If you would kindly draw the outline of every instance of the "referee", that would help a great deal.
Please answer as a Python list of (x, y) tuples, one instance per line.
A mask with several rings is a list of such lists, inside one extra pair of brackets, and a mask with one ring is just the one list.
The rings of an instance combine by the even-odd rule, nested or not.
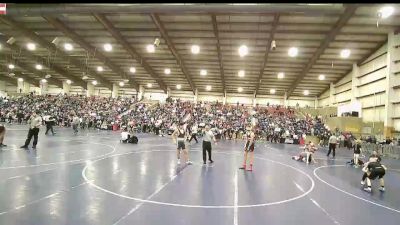
[(33, 147), (35, 150), (38, 141), (39, 127), (40, 127), (42, 123), (42, 119), (40, 115), (38, 114), (41, 113), (37, 110), (38, 111), (33, 112), (29, 120), (28, 119), (28, 123), (30, 127), (27, 138), (25, 144), (20, 148), (24, 148), (27, 149), (33, 136), (34, 137), (32, 149)]
[(329, 150), (327, 154), (327, 156), (328, 158), (332, 150), (333, 156), (333, 158), (335, 158), (335, 154), (336, 146), (338, 141), (336, 136), (333, 134), (332, 134), (329, 139)]
[(202, 146), (203, 158), (203, 163), (205, 166), (206, 162), (206, 152), (208, 152), (208, 158), (210, 163), (213, 163), (211, 152), (212, 148), (211, 141), (214, 140), (215, 145), (216, 143), (216, 139), (213, 133), (210, 129), (209, 125), (208, 124), (205, 128), (205, 132), (204, 133)]

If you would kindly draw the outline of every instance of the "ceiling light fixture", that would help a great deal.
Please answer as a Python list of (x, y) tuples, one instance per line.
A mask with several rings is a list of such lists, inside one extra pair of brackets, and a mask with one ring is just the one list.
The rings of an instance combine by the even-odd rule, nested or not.
[(28, 43), (27, 45), (27, 49), (31, 51), (37, 50), (36, 49), (36, 45), (33, 43)]
[(382, 7), (378, 12), (378, 17), (384, 19), (385, 19), (391, 16), (394, 12), (394, 7), (390, 6), (384, 6), (386, 7)]
[(108, 52), (112, 51), (113, 47), (112, 46), (110, 43), (107, 43), (103, 45), (104, 50)]
[(242, 86), (241, 88), (240, 86), (238, 89), (238, 92), (242, 92), (243, 90)]
[(171, 70), (168, 68), (167, 67), (164, 71), (164, 73), (168, 75), (169, 74), (171, 73)]
[(348, 58), (350, 56), (351, 52), (349, 49), (345, 49), (341, 51), (340, 56), (342, 58)]
[(207, 74), (207, 70), (202, 69), (201, 71), (200, 69), (200, 75), (202, 76), (206, 76)]
[(98, 72), (102, 72), (104, 70), (102, 66), (98, 66), (97, 69)]
[(119, 86), (122, 87), (123, 87), (125, 83), (121, 81), (120, 83), (119, 81)]
[(245, 75), (245, 71), (243, 70), (239, 70), (238, 73), (239, 78), (240, 77), (244, 77)]
[(35, 68), (38, 70), (42, 70), (43, 69), (42, 65), (38, 64), (36, 64)]
[(130, 67), (129, 71), (132, 73), (135, 73), (136, 72), (136, 68), (134, 67)]
[(148, 88), (151, 88), (152, 86), (151, 82), (150, 84), (149, 82), (147, 85)]
[(176, 89), (180, 90), (181, 89), (181, 85), (179, 84), (177, 84), (176, 87)]
[(206, 88), (207, 91), (210, 91), (212, 89), (211, 85), (207, 85)]
[(275, 94), (276, 92), (276, 90), (274, 89), (270, 89), (270, 94)]
[(279, 72), (277, 76), (278, 79), (283, 79), (285, 77), (285, 73), (281, 72)]
[(70, 85), (72, 82), (71, 80), (66, 80), (66, 83)]
[(10, 65), (9, 63), (8, 68), (12, 70), (13, 69), (15, 68), (15, 65), (11, 64)]
[(155, 46), (150, 44), (148, 46), (147, 44), (146, 50), (147, 48), (147, 52), (152, 53), (156, 52), (155, 51)]
[(325, 80), (325, 75), (324, 74), (320, 74), (318, 78), (320, 80)]
[(298, 48), (294, 47), (291, 47), (288, 51), (288, 55), (291, 57), (296, 57), (298, 54)]
[(196, 45), (192, 45), (191, 50), (192, 53), (195, 54), (199, 54), (200, 50), (200, 46)]
[(97, 85), (97, 81), (95, 80), (93, 81), (92, 82), (93, 85)]
[(308, 90), (304, 90), (303, 94), (305, 95), (309, 95), (309, 91)]
[(243, 57), (247, 55), (248, 53), (248, 47), (245, 45), (241, 45), (238, 50), (240, 58), (241, 57)]
[(64, 45), (64, 49), (67, 51), (72, 51), (73, 49), (73, 45), (69, 43), (65, 43)]

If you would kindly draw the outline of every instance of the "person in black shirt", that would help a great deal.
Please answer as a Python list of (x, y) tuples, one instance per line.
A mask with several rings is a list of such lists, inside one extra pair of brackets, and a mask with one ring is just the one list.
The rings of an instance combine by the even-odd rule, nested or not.
[(385, 191), (384, 183), (384, 179), (383, 178), (385, 174), (385, 172), (387, 168), (379, 162), (369, 162), (363, 169), (364, 172), (367, 177), (366, 179), (367, 181), (367, 187), (363, 189), (366, 190), (364, 191), (370, 192), (372, 191), (371, 186), (371, 180), (375, 180), (379, 176), (380, 186), (379, 190), (383, 192), (384, 191)]
[(1, 123), (0, 125), (0, 149), (1, 147), (5, 147), (8, 145), (3, 144), (4, 138), (6, 131), (5, 125), (4, 127)]

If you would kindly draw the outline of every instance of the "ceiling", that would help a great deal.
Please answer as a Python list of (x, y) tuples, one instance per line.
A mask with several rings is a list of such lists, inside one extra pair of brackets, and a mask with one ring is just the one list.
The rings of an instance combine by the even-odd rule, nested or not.
[[(244, 94), (269, 95), (271, 89), (276, 89), (276, 95), (303, 96), (304, 90), (309, 90), (309, 96), (318, 96), (329, 87), (330, 82), (335, 82), (351, 71), (353, 63), (360, 63), (387, 41), (387, 32), (400, 28), (400, 5), (394, 5), (395, 11), (391, 17), (380, 20), (377, 28), (377, 11), (385, 5), (375, 4), (371, 5), (361, 4), (354, 5), (338, 4), (161, 4), (154, 5), (148, 4), (129, 5), (117, 4), (110, 5), (104, 4), (7, 4), (7, 16), (0, 16), (0, 75), (7, 76), (11, 71), (7, 64), (14, 64), (15, 77), (23, 77), (38, 82), (47, 74), (53, 75), (49, 83), (62, 87), (62, 81), (69, 79), (75, 85), (86, 87), (86, 81), (81, 80), (83, 75), (89, 75), (88, 81), (96, 80), (99, 86), (108, 89), (122, 81), (126, 82), (124, 88), (137, 88), (141, 85), (153, 91), (193, 91), (206, 92), (206, 86), (211, 85), (213, 93), (238, 93), (238, 87), (242, 88)], [(146, 46), (154, 43), (155, 38), (160, 38), (160, 44), (153, 53), (147, 52)], [(238, 47), (246, 44), (249, 54), (243, 57), (238, 56)], [(351, 49), (351, 56), (345, 60), (339, 56), (342, 49)], [(289, 47), (298, 47), (298, 57), (288, 57)], [(195, 55), (191, 53), (191, 45), (200, 45), (200, 53)], [(26, 47), (28, 42), (36, 43), (36, 51), (29, 51)], [(106, 52), (103, 47), (104, 43), (110, 43), (114, 50)], [(64, 49), (64, 43), (71, 43), (74, 49), (70, 52)], [(38, 62), (44, 66), (41, 72), (34, 68)], [(238, 70), (245, 70), (245, 77), (238, 77)], [(279, 72), (284, 72), (286, 76), (282, 79), (276, 78)], [(270, 48), (273, 39), (277, 45), (275, 51)], [(200, 76), (201, 68), (207, 70), (207, 75)], [(325, 80), (318, 80), (319, 74), (325, 74)], [(105, 70), (98, 73), (97, 66), (102, 66)], [(170, 68), (171, 74), (164, 74), (165, 68)], [(130, 72), (130, 67), (137, 68), (134, 74)], [(176, 84), (181, 85), (181, 89), (177, 90)], [(153, 84), (150, 89), (146, 84)]]

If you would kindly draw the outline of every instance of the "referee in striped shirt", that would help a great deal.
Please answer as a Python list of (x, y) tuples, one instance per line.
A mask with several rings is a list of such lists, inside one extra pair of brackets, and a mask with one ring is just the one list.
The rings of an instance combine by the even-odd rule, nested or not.
[(205, 128), (205, 132), (204, 133), (202, 146), (203, 158), (203, 163), (205, 166), (206, 162), (206, 156), (208, 151), (208, 158), (210, 163), (213, 163), (211, 151), (212, 151), (212, 147), (211, 142), (213, 139), (215, 144), (216, 144), (216, 140), (215, 136), (211, 130), (209, 125), (208, 124)]

